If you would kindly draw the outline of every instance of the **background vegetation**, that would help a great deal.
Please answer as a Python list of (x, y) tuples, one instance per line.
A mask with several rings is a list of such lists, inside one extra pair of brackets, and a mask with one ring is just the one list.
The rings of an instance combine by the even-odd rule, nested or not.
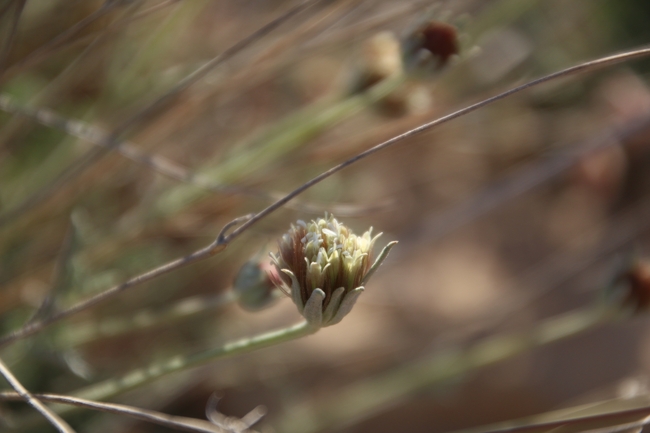
[[(650, 405), (647, 394), (650, 336), (644, 316), (595, 327), (556, 344), (538, 344), (510, 358), (503, 347), (493, 349), (506, 360), (479, 370), (452, 357), (494, 336), (533, 332), (546, 320), (571, 311), (587, 311), (628, 258), (647, 255), (650, 223), (650, 96), (647, 59), (551, 82), (515, 95), (391, 147), (333, 175), (245, 231), (218, 254), (155, 279), (2, 348), (0, 357), (29, 391), (67, 394), (156, 361), (197, 352), (299, 322), (295, 306), (283, 297), (261, 311), (231, 295), (234, 278), (247, 260), (263, 260), (292, 222), (332, 213), (359, 233), (371, 226), (399, 243), (344, 322), (307, 337), (179, 372), (115, 397), (113, 401), (181, 416), (203, 418), (207, 401), (215, 391), (223, 396), (218, 411), (240, 418), (259, 404), (269, 409), (257, 431), (441, 432), (478, 426), (610, 399), (623, 408)], [(298, 5), (298, 1), (186, 0), (3, 0), (0, 7), (0, 328), (5, 336), (29, 320), (39, 320), (128, 279), (210, 244), (228, 221), (263, 208), (321, 172), (397, 134), (529, 80), (589, 60), (638, 47), (650, 41), (648, 4), (642, 0), (318, 1), (241, 47), (238, 43)], [(387, 31), (404, 40), (429, 18), (456, 25), (462, 51), (443, 68), (412, 71), (404, 82), (383, 81), (366, 91), (357, 87), (375, 59), (392, 55)], [(155, 432), (169, 430), (120, 416), (80, 410), (65, 417), (78, 432)], [(20, 403), (5, 403), (0, 411), (6, 429), (44, 431), (50, 426), (27, 427), (33, 410)], [(207, 72), (144, 117), (138, 114), (197, 70)], [(417, 368), (432, 356), (451, 356), (451, 368), (434, 379)], [(596, 414), (615, 407), (602, 403)]]

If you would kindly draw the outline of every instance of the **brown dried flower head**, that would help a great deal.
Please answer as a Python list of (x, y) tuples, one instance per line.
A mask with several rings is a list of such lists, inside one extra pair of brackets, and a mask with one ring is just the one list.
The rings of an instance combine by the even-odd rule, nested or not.
[(444, 67), (448, 62), (451, 57), (459, 53), (460, 47), (457, 29), (452, 25), (441, 21), (431, 20), (420, 27), (409, 36), (404, 43), (404, 60), (409, 69), (429, 69), (438, 70)]

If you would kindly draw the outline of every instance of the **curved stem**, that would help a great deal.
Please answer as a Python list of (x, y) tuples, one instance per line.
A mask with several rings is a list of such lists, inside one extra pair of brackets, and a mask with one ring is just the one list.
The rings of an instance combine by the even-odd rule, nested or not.
[(85, 388), (73, 393), (74, 396), (91, 400), (101, 400), (109, 398), (126, 391), (135, 388), (172, 373), (185, 370), (221, 358), (249, 352), (312, 334), (319, 331), (305, 322), (301, 323), (285, 328), (227, 343), (222, 346), (214, 348), (188, 356), (179, 355), (166, 360), (154, 363), (146, 367), (137, 369), (117, 378), (112, 378)]
[[(384, 149), (392, 146), (408, 138), (413, 137), (440, 125), (499, 101), (512, 95), (547, 82), (577, 74), (596, 70), (608, 66), (631, 60), (650, 56), (650, 48), (646, 47), (613, 55), (582, 63), (531, 81), (470, 105), (466, 107), (402, 133), (370, 148), (316, 176), (282, 198), (259, 212), (252, 218), (235, 230), (226, 239), (227, 243), (232, 241), (255, 224), (284, 205), (288, 202), (308, 189), (341, 170)], [(370, 90), (375, 91), (376, 86)]]

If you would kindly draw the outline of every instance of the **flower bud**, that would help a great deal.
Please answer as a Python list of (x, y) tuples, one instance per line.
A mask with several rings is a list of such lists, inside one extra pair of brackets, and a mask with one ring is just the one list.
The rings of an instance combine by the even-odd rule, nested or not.
[(279, 253), (271, 255), (279, 274), (270, 277), (281, 290), (290, 294), (299, 311), (311, 325), (319, 327), (337, 324), (350, 311), (359, 296), (364, 289), (363, 285), (386, 257), (389, 250), (396, 242), (388, 243), (376, 261), (372, 263), (372, 249), (375, 242), (380, 235), (372, 236), (372, 228), (359, 237), (332, 216), (327, 214), (322, 218), (307, 223), (299, 220), (282, 238), (279, 243)]
[(246, 310), (253, 311), (259, 310), (268, 307), (277, 297), (275, 292), (276, 287), (272, 279), (276, 269), (267, 269), (267, 265), (265, 265), (256, 259), (251, 259), (242, 266), (234, 280), (233, 289), (236, 295), (238, 304)]

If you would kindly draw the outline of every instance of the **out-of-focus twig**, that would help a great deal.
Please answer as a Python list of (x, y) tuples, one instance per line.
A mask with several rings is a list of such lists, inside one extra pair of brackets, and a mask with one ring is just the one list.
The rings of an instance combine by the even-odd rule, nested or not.
[[(84, 164), (91, 163), (95, 158), (99, 159), (101, 155), (91, 152), (87, 152), (65, 168), (53, 179), (49, 183), (33, 193), (13, 208), (0, 215), (0, 226), (7, 224), (25, 214), (53, 195), (69, 182), (74, 179), (85, 171)], [(104, 34), (97, 36), (93, 42), (84, 51), (78, 58), (82, 58), (93, 51), (93, 45), (97, 44), (107, 35), (111, 34), (124, 27), (126, 20), (118, 20), (114, 25), (109, 27)], [(136, 11), (141, 4), (134, 1), (124, 14)], [(59, 75), (58, 79), (73, 70), (74, 64), (69, 66)], [(55, 79), (48, 84), (48, 87), (52, 87), (57, 80)]]
[(75, 431), (59, 416), (33, 396), (13, 375), (9, 369), (0, 358), (0, 373), (15, 391), (18, 398), (23, 400), (33, 407), (40, 413), (61, 433), (75, 433)]
[(79, 33), (117, 7), (124, 4), (122, 1), (106, 0), (99, 8), (69, 28), (46, 43), (6, 70), (4, 74), (0, 74), (0, 83), (5, 82), (25, 69), (35, 65), (69, 45)]
[(37, 191), (13, 209), (0, 216), (0, 226), (14, 220), (50, 197), (66, 184), (75, 179), (120, 144), (120, 137), (131, 129), (135, 125), (162, 113), (177, 96), (223, 63), (262, 38), (293, 17), (323, 0), (306, 0), (238, 42), (184, 78), (170, 90), (116, 126), (109, 135), (106, 146), (89, 150), (74, 161), (60, 173), (58, 177), (45, 187)]
[(408, 138), (413, 137), (440, 125), (508, 97), (514, 94), (553, 80), (591, 71), (622, 62), (644, 57), (650, 55), (650, 48), (641, 48), (586, 62), (545, 76), (516, 87), (456, 111), (450, 114), (419, 126), (383, 142), (335, 166), (312, 179), (261, 211), (229, 235), (225, 241), (229, 242), (236, 238), (255, 224), (303, 192), (341, 170), (384, 149), (392, 146)]
[[(193, 185), (211, 192), (236, 195), (244, 195), (270, 201), (280, 199), (284, 194), (262, 191), (252, 188), (242, 186), (222, 184), (200, 175), (192, 172), (187, 168), (160, 155), (147, 153), (141, 150), (133, 143), (129, 141), (120, 141), (115, 148), (117, 152), (129, 159), (172, 179)], [(0, 94), (0, 110), (14, 114), (29, 117), (44, 125), (61, 130), (71, 135), (96, 145), (107, 147), (109, 134), (99, 128), (77, 120), (66, 118), (51, 110), (43, 108), (31, 108), (17, 104), (11, 97), (5, 94)], [(303, 212), (321, 214), (324, 210), (329, 210), (341, 216), (356, 216), (374, 211), (385, 206), (385, 202), (371, 206), (355, 205), (348, 205), (337, 203), (331, 203), (326, 206), (315, 203), (298, 202), (289, 207)]]
[[(6, 69), (6, 63), (14, 43), (18, 26), (26, 1), (27, 0), (14, 0), (14, 14), (11, 21), (11, 25), (3, 45), (0, 49), (0, 78)], [(8, 4), (13, 2), (7, 0)]]
[(452, 433), (539, 433), (550, 432), (567, 433), (590, 432), (609, 433), (641, 427), (648, 424), (650, 411), (648, 394), (631, 398), (622, 398), (598, 402), (571, 408), (562, 409), (517, 420), (457, 431)]
[(53, 313), (48, 317), (39, 321), (30, 323), (23, 327), (1, 338), (0, 339), (0, 347), (4, 346), (22, 338), (35, 334), (53, 323), (91, 307), (108, 299), (132, 287), (142, 284), (160, 276), (188, 265), (210, 257), (225, 249), (227, 245), (216, 240), (209, 245), (190, 254), (167, 263), (154, 269), (139, 275), (76, 304), (66, 309)]
[[(71, 396), (54, 394), (34, 394), (34, 397), (47, 402), (63, 404), (119, 415), (127, 416), (142, 421), (157, 424), (166, 427), (183, 431), (207, 433), (233, 433), (205, 420), (170, 415), (155, 411), (119, 404), (98, 402), (86, 399)], [(0, 392), (0, 400), (13, 401), (22, 399), (17, 393), (7, 392)], [(252, 429), (247, 431), (253, 433)]]
[(307, 9), (324, 0), (306, 0), (265, 25), (245, 38), (239, 41), (187, 76), (171, 89), (147, 105), (131, 116), (115, 128), (111, 135), (111, 140), (116, 142), (120, 135), (130, 130), (136, 124), (150, 119), (152, 116), (161, 114), (165, 107), (184, 91), (191, 86), (200, 80), (220, 65), (259, 40), (295, 16)]
[[(98, 34), (94, 33), (77, 37), (81, 32), (92, 24), (105, 16), (117, 7), (126, 5), (125, 1), (107, 0), (102, 6), (63, 32), (47, 43), (31, 53), (26, 57), (6, 70), (4, 74), (0, 75), (0, 83), (5, 82), (28, 68), (35, 66), (60, 51), (67, 48), (74, 47), (88, 43), (91, 40), (97, 38)], [(125, 19), (120, 25), (125, 25), (159, 11), (182, 0), (167, 0), (134, 14)]]

